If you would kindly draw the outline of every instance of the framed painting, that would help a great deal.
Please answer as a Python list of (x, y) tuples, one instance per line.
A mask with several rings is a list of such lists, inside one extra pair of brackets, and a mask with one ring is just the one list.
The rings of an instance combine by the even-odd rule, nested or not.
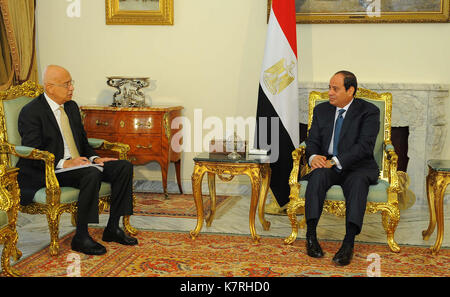
[[(449, 22), (450, 6), (449, 4), (450, 0), (295, 0), (296, 14), (297, 23), (417, 23), (440, 22)], [(271, 1), (273, 0), (268, 0), (268, 11), (270, 14)]]
[(106, 24), (111, 25), (173, 25), (174, 18), (173, 5), (173, 0), (105, 0), (106, 16)]

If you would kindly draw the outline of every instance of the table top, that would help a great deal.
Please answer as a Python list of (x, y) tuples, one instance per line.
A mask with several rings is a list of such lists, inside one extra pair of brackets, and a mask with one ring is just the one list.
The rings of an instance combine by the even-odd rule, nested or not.
[(438, 159), (429, 159), (427, 163), (431, 168), (437, 171), (443, 171), (450, 172), (450, 160)]
[(270, 158), (266, 155), (256, 155), (246, 154), (245, 158), (243, 155), (240, 159), (232, 159), (228, 158), (227, 154), (212, 154), (205, 152), (203, 152), (194, 157), (193, 160), (196, 162), (202, 161), (207, 162), (221, 162), (238, 164), (239, 163), (250, 163), (259, 164), (270, 163)]

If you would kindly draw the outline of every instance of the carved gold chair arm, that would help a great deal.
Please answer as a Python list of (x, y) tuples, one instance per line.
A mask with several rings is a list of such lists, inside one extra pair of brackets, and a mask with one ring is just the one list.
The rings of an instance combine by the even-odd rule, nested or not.
[(300, 166), (300, 162), (305, 153), (305, 150), (306, 146), (300, 146), (299, 148), (295, 149), (292, 153), (293, 163), (293, 167), (290, 176), (289, 181), (289, 185), (291, 186), (297, 184), (298, 182), (299, 171), (301, 170)]
[(59, 204), (60, 193), (60, 189), (58, 181), (55, 174), (54, 161), (55, 158), (53, 154), (47, 151), (39, 150), (35, 148), (23, 146), (17, 146), (7, 143), (0, 143), (0, 154), (10, 154), (18, 157), (35, 160), (42, 160), (45, 164), (45, 175), (47, 203), (53, 205)]
[(400, 188), (398, 176), (397, 172), (398, 162), (398, 155), (397, 155), (391, 142), (386, 142), (385, 145), (385, 151), (387, 155), (387, 162), (386, 166), (387, 171), (388, 181), (390, 185), (389, 190), (391, 192), (396, 192), (396, 193), (400, 192)]
[[(14, 206), (14, 203), (12, 195), (5, 189), (4, 184), (5, 183), (1, 182), (0, 185), (0, 210), (7, 212)], [(6, 166), (4, 165), (0, 165), (0, 181), (2, 181), (6, 173)]]
[(127, 144), (116, 142), (110, 142), (102, 139), (90, 138), (88, 140), (90, 145), (95, 149), (100, 150), (110, 150), (118, 153), (119, 155), (119, 159), (124, 160), (128, 159), (127, 158), (127, 154), (131, 147)]
[(289, 196), (290, 200), (295, 200), (299, 198), (300, 188), (300, 184), (298, 181), (300, 171), (300, 176), (304, 175), (306, 171), (308, 171), (307, 165), (302, 166), (301, 162), (305, 157), (305, 152), (306, 146), (303, 142), (299, 147), (292, 152), (293, 163), (293, 167), (290, 174), (289, 180), (290, 192)]

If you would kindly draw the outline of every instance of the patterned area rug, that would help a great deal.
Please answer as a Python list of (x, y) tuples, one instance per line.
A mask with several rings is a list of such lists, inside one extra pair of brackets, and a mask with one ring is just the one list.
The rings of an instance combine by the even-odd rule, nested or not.
[[(169, 217), (190, 218), (197, 219), (197, 213), (194, 198), (192, 194), (170, 194), (166, 199), (163, 193), (146, 193), (141, 192), (135, 193), (136, 197), (136, 204), (134, 208), (134, 215), (141, 216), (156, 216)], [(240, 198), (239, 196), (228, 196), (216, 195), (216, 219), (227, 209), (236, 203)], [(209, 196), (203, 194), (203, 206), (205, 216), (209, 213), (211, 205)]]
[(437, 256), (432, 256), (428, 248), (423, 247), (401, 246), (401, 253), (392, 253), (386, 245), (356, 243), (353, 263), (344, 267), (337, 267), (332, 264), (332, 257), (340, 246), (340, 242), (322, 241), (321, 244), (326, 254), (321, 260), (307, 257), (304, 240), (298, 240), (291, 246), (283, 245), (283, 238), (262, 237), (259, 244), (252, 243), (249, 236), (212, 234), (200, 233), (196, 240), (192, 240), (188, 233), (145, 231), (140, 230), (138, 235), (139, 245), (130, 247), (101, 241), (102, 229), (90, 229), (93, 238), (105, 245), (108, 251), (104, 256), (89, 256), (82, 254), (76, 254), (69, 248), (73, 234), (69, 234), (60, 240), (60, 255), (51, 257), (47, 248), (21, 261), (14, 266), (26, 276), (36, 277), (43, 276), (66, 276), (78, 255), (80, 266), (80, 275), (84, 277), (160, 276), (181, 277), (188, 276), (263, 277), (331, 276), (367, 276), (368, 267), (371, 273), (377, 273), (377, 266), (380, 275), (385, 277), (396, 276), (418, 277), (423, 276), (450, 276), (450, 249), (442, 249)]

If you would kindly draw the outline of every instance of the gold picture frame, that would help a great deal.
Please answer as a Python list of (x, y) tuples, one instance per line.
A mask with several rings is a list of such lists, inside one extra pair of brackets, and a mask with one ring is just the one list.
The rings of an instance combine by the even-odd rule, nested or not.
[[(320, 1), (314, 0), (295, 0), (296, 10), (296, 23), (319, 24), (344, 23), (423, 23), (450, 22), (450, 0), (412, 0), (408, 1), (400, 0), (349, 0), (345, 1), (337, 0), (324, 0)], [(268, 0), (268, 15), (270, 14), (271, 0)]]
[(174, 21), (174, 11), (173, 6), (174, 0), (105, 0), (106, 18), (106, 24), (109, 25), (173, 25)]

